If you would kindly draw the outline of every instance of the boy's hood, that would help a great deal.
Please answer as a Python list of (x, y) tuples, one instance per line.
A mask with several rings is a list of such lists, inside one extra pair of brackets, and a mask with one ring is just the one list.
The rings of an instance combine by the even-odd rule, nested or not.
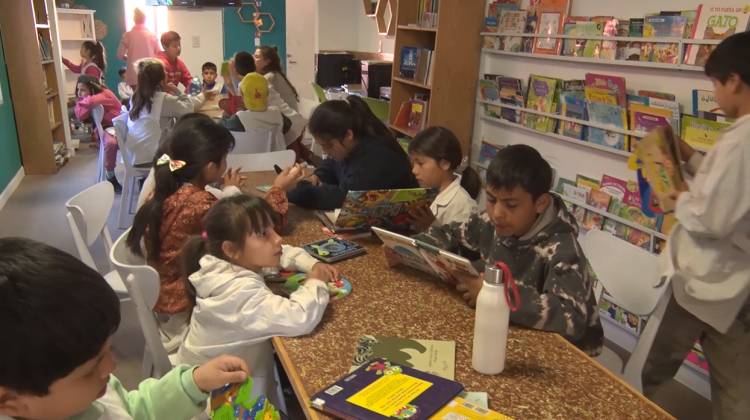
[(532, 243), (541, 241), (558, 234), (570, 234), (577, 236), (579, 232), (579, 228), (574, 218), (565, 205), (562, 199), (556, 193), (550, 193), (552, 200), (550, 205), (545, 212), (540, 215), (530, 230), (526, 234), (519, 238), (519, 242), (527, 242)]

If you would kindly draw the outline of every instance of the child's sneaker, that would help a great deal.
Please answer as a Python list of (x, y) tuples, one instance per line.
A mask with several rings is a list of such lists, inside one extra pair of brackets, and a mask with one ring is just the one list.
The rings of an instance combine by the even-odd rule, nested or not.
[(107, 180), (108, 181), (112, 184), (114, 188), (115, 194), (121, 194), (122, 190), (122, 187), (115, 176), (111, 176), (113, 177), (108, 177)]

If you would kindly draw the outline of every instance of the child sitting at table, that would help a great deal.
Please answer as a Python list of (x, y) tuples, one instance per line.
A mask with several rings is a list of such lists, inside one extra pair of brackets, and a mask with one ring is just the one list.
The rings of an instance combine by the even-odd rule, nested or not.
[[(282, 244), (282, 239), (274, 229), (274, 212), (267, 202), (257, 197), (238, 195), (222, 199), (209, 210), (203, 221), (204, 229), (201, 234), (188, 240), (183, 249), (181, 258), (184, 276), (189, 275), (187, 287), (195, 299), (188, 331), (177, 354), (178, 363), (200, 363), (222, 353), (228, 353), (241, 357), (253, 366), (252, 376), (255, 383), (275, 403), (274, 359), (270, 339), (275, 336), (295, 336), (309, 334), (321, 320), (329, 300), (329, 293), (326, 282), (338, 278), (338, 272), (334, 267), (317, 261), (300, 248)], [(287, 298), (275, 294), (266, 286), (262, 273), (262, 267), (279, 267), (308, 273), (306, 281)]]
[(239, 86), (240, 83), (247, 74), (255, 71), (255, 64), (253, 56), (248, 52), (239, 50), (229, 62), (230, 80), (227, 89), (227, 98), (220, 101), (219, 106), (224, 112), (226, 117), (232, 116), (237, 112), (244, 109), (244, 101)]
[(127, 391), (112, 373), (116, 365), (111, 339), (120, 324), (120, 305), (118, 297), (101, 275), (71, 255), (45, 244), (28, 239), (7, 237), (0, 239), (0, 330), (3, 334), (0, 356), (4, 366), (0, 371), (0, 418), (51, 419), (75, 418), (84, 419), (189, 419), (203, 412), (208, 393), (226, 384), (245, 381), (249, 370), (244, 361), (234, 356), (221, 356), (198, 367), (179, 365), (159, 379), (146, 379), (139, 384), (137, 390)]
[[(560, 198), (549, 192), (552, 185), (552, 171), (550, 166), (535, 149), (526, 145), (519, 144), (503, 147), (492, 161), (486, 174), (487, 211), (473, 214), (466, 222), (455, 222), (433, 227), (416, 237), (450, 250), (456, 250), (461, 246), (480, 253), (483, 263), (490, 264), (501, 261), (508, 265), (518, 285), (521, 299), (520, 309), (510, 314), (511, 322), (521, 326), (559, 333), (589, 355), (599, 355), (603, 342), (603, 333), (593, 289), (595, 277), (577, 241), (578, 227)], [(483, 274), (478, 277), (460, 277), (456, 287), (471, 306), (475, 304), (477, 295), (483, 284)]]
[(179, 57), (181, 53), (181, 37), (177, 32), (169, 31), (162, 34), (160, 40), (163, 50), (156, 53), (156, 58), (162, 61), (166, 75), (165, 91), (178, 96), (180, 92), (177, 86), (182, 83), (185, 89), (185, 94), (189, 91), (192, 81), (192, 77), (186, 65)]
[(207, 62), (202, 65), (201, 73), (202, 71), (202, 91), (210, 91), (218, 93), (225, 93), (224, 83), (218, 79), (217, 66), (211, 62)]
[(253, 72), (246, 75), (240, 83), (240, 89), (243, 98), (245, 110), (239, 111), (229, 119), (224, 121), (224, 126), (233, 131), (245, 131), (247, 128), (265, 131), (270, 131), (282, 133), (282, 128), (284, 124), (283, 116), (277, 108), (268, 106), (268, 101), (269, 85), (267, 80), (260, 74)]

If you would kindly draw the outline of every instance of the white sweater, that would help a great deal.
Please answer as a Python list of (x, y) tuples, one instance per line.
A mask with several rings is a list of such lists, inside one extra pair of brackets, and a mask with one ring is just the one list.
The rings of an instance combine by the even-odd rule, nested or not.
[(721, 332), (726, 332), (736, 318), (743, 305), (747, 305), (750, 292), (750, 114), (738, 120), (724, 132), (711, 151), (704, 158), (696, 153), (687, 166), (686, 171), (694, 176), (689, 191), (681, 194), (677, 202), (675, 213), (679, 222), (670, 236), (668, 249), (665, 253), (668, 260), (675, 299), (684, 308), (700, 319)]
[[(219, 355), (228, 353), (244, 358), (250, 367), (254, 379), (266, 389), (267, 395), (272, 391), (273, 355), (269, 339), (275, 336), (298, 336), (310, 333), (321, 320), (329, 300), (329, 294), (326, 284), (321, 280), (309, 279), (288, 298), (276, 295), (267, 287), (261, 275), (213, 256), (207, 255), (200, 259), (200, 270), (188, 277), (196, 291), (196, 302), (186, 336), (177, 353), (177, 363), (199, 364)], [(308, 272), (317, 261), (300, 248), (283, 245), (280, 265), (284, 268)]]
[(430, 208), (435, 217), (434, 225), (442, 225), (454, 222), (465, 223), (473, 213), (478, 212), (477, 203), (461, 185), (461, 176), (457, 176), (452, 183), (437, 195)]

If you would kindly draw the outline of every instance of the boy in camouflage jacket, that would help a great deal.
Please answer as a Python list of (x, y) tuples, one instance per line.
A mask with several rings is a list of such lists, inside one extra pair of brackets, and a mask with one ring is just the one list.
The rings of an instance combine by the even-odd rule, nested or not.
[[(511, 322), (521, 326), (559, 333), (582, 350), (592, 356), (600, 353), (603, 341), (603, 334), (593, 289), (595, 277), (577, 241), (578, 227), (560, 198), (549, 192), (552, 182), (552, 169), (535, 149), (525, 145), (513, 145), (503, 148), (492, 161), (487, 172), (487, 207), (485, 212), (472, 215), (466, 223), (457, 222), (431, 228), (416, 238), (450, 250), (457, 250), (461, 247), (480, 252), (483, 263), (505, 262), (509, 267), (519, 288), (521, 299), (520, 309), (511, 313)], [(474, 306), (477, 295), (483, 284), (483, 274), (478, 277), (460, 278), (457, 287), (470, 306)]]

